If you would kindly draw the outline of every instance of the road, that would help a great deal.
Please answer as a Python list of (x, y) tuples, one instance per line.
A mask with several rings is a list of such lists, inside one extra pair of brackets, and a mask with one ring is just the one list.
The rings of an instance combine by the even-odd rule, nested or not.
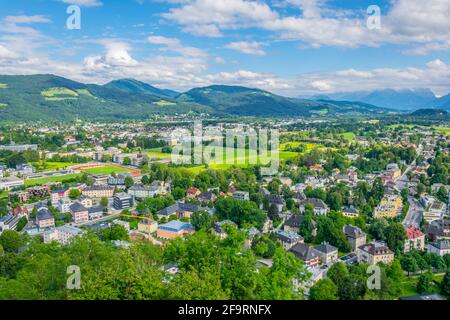
[(417, 200), (418, 199), (412, 198), (414, 197), (409, 197), (409, 201), (410, 207), (408, 212), (402, 224), (406, 227), (412, 226), (418, 228), (419, 228), (423, 217), (423, 208)]

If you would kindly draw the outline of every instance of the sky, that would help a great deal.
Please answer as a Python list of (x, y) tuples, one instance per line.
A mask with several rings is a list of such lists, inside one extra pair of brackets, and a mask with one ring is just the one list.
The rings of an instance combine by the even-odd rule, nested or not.
[[(259, 88), (287, 96), (300, 96), (338, 92), (384, 89), (430, 88), (438, 97), (450, 93), (450, 0), (198, 0), (14, 0), (0, 6), (0, 74), (54, 74), (82, 82), (103, 84), (119, 78), (134, 78), (158, 87), (184, 91), (191, 88), (215, 84), (240, 85)], [(67, 28), (67, 20), (73, 15), (67, 11), (72, 4), (80, 7), (80, 29)], [(369, 6), (378, 6), (380, 14), (378, 21), (375, 11), (368, 10)]]

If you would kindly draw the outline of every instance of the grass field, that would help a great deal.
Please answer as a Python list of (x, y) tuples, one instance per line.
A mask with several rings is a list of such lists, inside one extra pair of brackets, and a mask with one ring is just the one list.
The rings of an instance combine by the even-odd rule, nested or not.
[(7, 198), (8, 198), (8, 192), (6, 191), (0, 191), (0, 200)]
[(125, 168), (113, 166), (101, 166), (99, 167), (89, 168), (83, 169), (80, 171), (90, 174), (97, 174), (110, 175), (113, 173), (119, 174), (122, 173), (127, 173), (133, 171), (133, 170)]
[[(402, 296), (410, 296), (419, 295), (416, 288), (419, 276), (410, 276), (412, 277), (407, 277), (407, 278), (402, 284)], [(430, 293), (439, 293), (439, 287), (434, 282), (432, 289)], [(440, 276), (434, 276), (434, 281), (439, 283), (443, 280), (443, 276), (439, 275)]]
[(50, 177), (33, 179), (29, 179), (25, 181), (25, 185), (28, 186), (40, 185), (51, 182), (64, 182), (62, 181), (73, 179), (82, 176), (82, 174), (69, 174), (67, 175), (58, 176)]
[(65, 88), (59, 88), (55, 87), (57, 88), (53, 88), (46, 90), (42, 91), (41, 94), (46, 100), (51, 101), (55, 101), (72, 100), (77, 99), (79, 95), (78, 93), (72, 90)]
[(64, 162), (30, 162), (29, 164), (33, 165), (38, 171), (38, 172), (42, 172), (53, 171), (65, 168), (66, 167), (77, 165), (76, 163)]
[(450, 135), (450, 127), (438, 126), (433, 126), (435, 127), (431, 127), (434, 129), (446, 134), (446, 135)]
[(348, 132), (344, 133), (338, 135), (345, 139), (351, 141), (353, 141), (355, 138), (355, 134), (352, 132)]
[(7, 89), (8, 88), (8, 84), (0, 83), (0, 89)]
[(169, 153), (162, 153), (162, 148), (154, 148), (146, 151), (144, 152), (150, 157), (151, 157), (159, 159), (166, 159), (171, 157), (171, 154)]

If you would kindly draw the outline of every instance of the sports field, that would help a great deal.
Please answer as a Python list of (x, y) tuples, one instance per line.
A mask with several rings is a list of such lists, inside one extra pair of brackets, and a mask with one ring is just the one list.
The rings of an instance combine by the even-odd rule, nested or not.
[(123, 166), (112, 164), (89, 164), (85, 165), (82, 165), (75, 167), (70, 168), (75, 171), (79, 171), (84, 173), (93, 174), (97, 174), (110, 175), (114, 173), (117, 174), (125, 173), (136, 174), (140, 174), (140, 170), (136, 170), (128, 168)]

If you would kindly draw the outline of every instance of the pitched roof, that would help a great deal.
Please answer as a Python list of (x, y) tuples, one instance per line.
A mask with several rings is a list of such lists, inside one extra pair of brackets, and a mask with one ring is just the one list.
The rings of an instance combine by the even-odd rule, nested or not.
[(366, 235), (360, 228), (350, 225), (345, 225), (343, 229), (343, 231), (346, 235), (347, 236), (353, 238), (357, 238), (362, 237)]
[(364, 251), (372, 255), (378, 255), (393, 254), (393, 253), (387, 246), (387, 245), (381, 242), (374, 242), (370, 243), (360, 246), (359, 249)]
[(77, 212), (81, 212), (88, 211), (88, 209), (81, 204), (82, 203), (76, 202), (69, 206), (69, 209), (72, 213)]
[(289, 218), (285, 223), (285, 226), (293, 227), (298, 228), (303, 221), (304, 220), (304, 216), (295, 214)]
[(46, 220), (50, 219), (52, 219), (54, 218), (53, 216), (48, 209), (48, 208), (43, 207), (39, 209), (36, 215), (37, 222), (38, 221)]
[(207, 210), (207, 209), (194, 204), (177, 202), (177, 203), (171, 206), (165, 208), (159, 211), (157, 214), (160, 215), (168, 216), (177, 213), (181, 211), (194, 212), (203, 210)]
[(327, 243), (323, 243), (325, 244), (321, 244), (315, 247), (314, 248), (319, 251), (326, 254), (330, 253), (335, 252), (339, 249)]
[(406, 234), (408, 239), (414, 239), (419, 238), (425, 235), (419, 230), (421, 229), (416, 228), (411, 226), (412, 227), (410, 227), (406, 229)]
[(304, 261), (307, 261), (315, 259), (320, 257), (320, 253), (315, 249), (303, 243), (298, 243), (292, 247), (289, 251), (293, 253), (296, 257)]

